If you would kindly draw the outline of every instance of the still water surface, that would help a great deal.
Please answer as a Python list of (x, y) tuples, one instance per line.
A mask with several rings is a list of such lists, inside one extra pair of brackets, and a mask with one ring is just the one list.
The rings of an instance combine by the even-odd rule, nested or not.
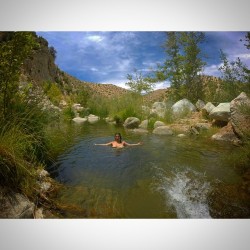
[[(57, 180), (71, 187), (61, 193), (59, 198), (83, 208), (87, 212), (82, 216), (104, 218), (210, 218), (207, 196), (217, 182), (231, 183), (239, 182), (240, 178), (234, 168), (225, 162), (226, 156), (235, 149), (229, 145), (213, 142), (208, 138), (201, 138), (193, 137), (179, 138), (175, 136), (162, 136), (150, 134), (139, 135), (129, 132), (120, 127), (99, 122), (93, 125), (87, 123), (82, 125), (72, 124), (72, 130), (79, 130), (78, 136), (71, 147), (58, 157), (57, 161), (49, 170)], [(94, 143), (104, 143), (112, 141), (116, 132), (120, 132), (124, 140), (130, 143), (144, 142), (142, 146), (127, 147), (118, 149), (107, 146), (95, 146)]]

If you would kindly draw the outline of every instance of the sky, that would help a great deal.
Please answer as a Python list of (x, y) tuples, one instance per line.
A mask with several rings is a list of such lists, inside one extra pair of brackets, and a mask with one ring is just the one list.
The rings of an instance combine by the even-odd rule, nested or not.
[[(113, 84), (124, 88), (128, 88), (125, 84), (127, 81), (127, 74), (131, 74), (136, 69), (143, 74), (150, 72), (150, 69), (154, 69), (165, 61), (166, 55), (162, 46), (166, 40), (166, 36), (165, 32), (79, 32), (68, 31), (70, 32), (37, 32), (37, 35), (43, 37), (48, 41), (49, 45), (54, 47), (57, 52), (56, 59), (56, 63), (60, 69), (81, 80), (96, 83), (104, 83)], [(220, 49), (227, 54), (229, 61), (235, 60), (238, 56), (250, 68), (250, 50), (247, 50), (243, 43), (240, 39), (245, 39), (246, 32), (216, 32), (205, 32), (206, 41), (201, 46), (202, 52), (205, 56), (203, 59), (206, 63), (202, 73), (207, 75), (220, 76), (220, 72), (218, 69), (221, 63), (220, 58)], [(165, 88), (169, 86), (169, 81), (156, 83), (155, 89)]]

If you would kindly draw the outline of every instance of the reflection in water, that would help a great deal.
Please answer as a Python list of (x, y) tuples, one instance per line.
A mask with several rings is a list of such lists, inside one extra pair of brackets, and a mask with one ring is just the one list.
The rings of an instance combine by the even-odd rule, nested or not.
[[(85, 209), (87, 217), (117, 218), (210, 218), (207, 196), (212, 189), (215, 182), (234, 183), (238, 181), (239, 177), (232, 166), (226, 166), (222, 164), (221, 158), (232, 150), (231, 146), (226, 147), (220, 144), (195, 138), (178, 138), (174, 136), (158, 136), (151, 134), (139, 135), (126, 131), (122, 128), (100, 123), (93, 125), (85, 124), (74, 145), (58, 158), (57, 162), (51, 167), (50, 172), (60, 181), (70, 186), (67, 190), (62, 192), (60, 199), (80, 206)], [(129, 147), (119, 149), (106, 146), (94, 146), (95, 143), (104, 143), (112, 140), (115, 132), (121, 132), (125, 140), (132, 143), (139, 141), (143, 142), (143, 146)]]

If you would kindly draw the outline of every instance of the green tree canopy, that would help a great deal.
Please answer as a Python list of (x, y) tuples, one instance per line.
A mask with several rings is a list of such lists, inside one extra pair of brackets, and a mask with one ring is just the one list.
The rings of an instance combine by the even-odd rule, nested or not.
[(0, 42), (0, 104), (1, 110), (0, 110), (2, 117), (6, 117), (7, 113), (11, 111), (11, 107), (17, 93), (19, 84), (18, 85), (22, 65), (24, 61), (31, 53), (33, 48), (38, 45), (35, 40), (34, 34), (31, 32), (14, 32), (12, 33), (7, 33), (4, 40), (3, 38)]
[(145, 77), (143, 77), (142, 73), (137, 71), (135, 68), (134, 73), (134, 77), (132, 74), (128, 74), (127, 76), (128, 82), (124, 83), (128, 86), (129, 86), (132, 91), (136, 93), (141, 94), (144, 92), (148, 93), (148, 92), (152, 91), (155, 84), (153, 81), (151, 81)]
[(202, 59), (202, 54), (199, 45), (205, 41), (205, 36), (203, 32), (167, 32), (167, 38), (165, 44), (163, 45), (167, 57), (163, 65), (159, 65), (158, 69), (155, 75), (158, 80), (169, 80), (171, 85), (173, 95), (176, 100), (186, 97), (192, 101), (196, 101), (203, 96), (201, 83), (200, 79), (200, 75), (205, 64), (205, 63)]

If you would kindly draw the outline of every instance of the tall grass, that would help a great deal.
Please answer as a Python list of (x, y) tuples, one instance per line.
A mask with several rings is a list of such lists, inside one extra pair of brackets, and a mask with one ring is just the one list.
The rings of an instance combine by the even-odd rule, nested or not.
[(44, 127), (49, 121), (48, 114), (39, 108), (36, 103), (20, 103), (16, 103), (12, 110), (11, 114), (0, 120), (0, 183), (5, 186), (30, 196), (34, 193), (36, 182), (36, 174), (38, 168), (44, 168), (49, 155), (49, 150), (46, 137), (44, 131)]
[(142, 96), (139, 95), (134, 93), (128, 93), (118, 97), (114, 96), (113, 98), (105, 98), (96, 96), (89, 99), (87, 105), (90, 109), (90, 113), (97, 115), (101, 117), (105, 117), (109, 116), (113, 118), (119, 122), (123, 122), (128, 117), (132, 117), (137, 116), (140, 120), (144, 115), (142, 109), (143, 101)]
[(34, 191), (36, 170), (39, 165), (37, 158), (35, 144), (40, 144), (40, 140), (33, 135), (34, 134), (27, 133), (23, 127), (17, 124), (11, 124), (9, 123), (4, 126), (0, 127), (1, 132), (0, 135), (0, 176), (1, 184), (3, 185), (22, 192), (30, 196)]

